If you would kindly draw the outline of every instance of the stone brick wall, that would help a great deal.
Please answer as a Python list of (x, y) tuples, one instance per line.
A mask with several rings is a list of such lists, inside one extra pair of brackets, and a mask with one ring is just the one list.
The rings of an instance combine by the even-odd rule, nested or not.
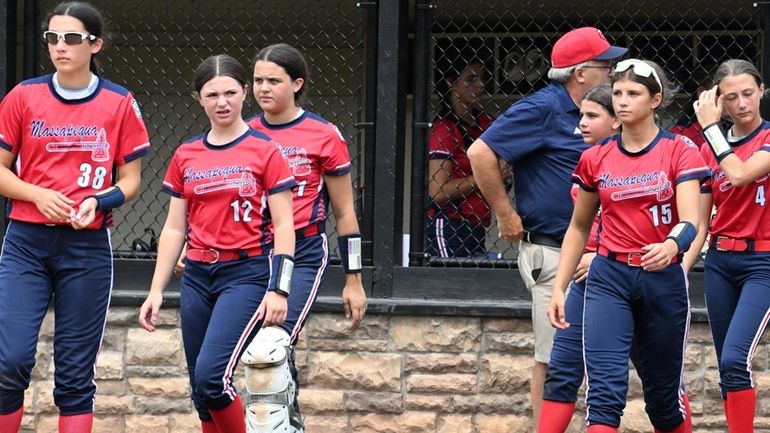
[[(395, 433), (527, 433), (530, 415), (528, 383), (532, 362), (532, 341), (530, 319), (429, 316), (368, 315), (361, 328), (351, 335), (341, 314), (315, 313), (309, 321), (298, 345), (297, 359), (302, 385), (300, 396), (308, 433), (378, 432)], [(160, 328), (153, 334), (145, 332), (137, 324), (137, 308), (117, 307), (111, 310), (97, 372), (99, 386), (96, 403), (95, 432), (124, 433), (132, 432), (189, 433), (201, 431), (188, 396), (189, 389), (180, 338), (178, 309), (162, 309)], [(693, 406), (695, 432), (726, 432), (718, 390), (715, 357), (706, 323), (692, 323), (686, 362), (687, 389)], [(53, 374), (52, 349), (53, 317), (49, 312), (41, 331), (33, 382), (26, 394), (23, 432), (54, 432), (58, 414), (52, 400)], [(757, 431), (770, 431), (770, 382), (767, 341), (762, 341), (754, 361), (759, 393)], [(633, 433), (652, 432), (644, 413), (639, 380), (632, 372), (629, 402), (621, 431)], [(582, 432), (583, 406), (581, 401), (571, 432)], [(239, 390), (244, 388), (239, 374)]]

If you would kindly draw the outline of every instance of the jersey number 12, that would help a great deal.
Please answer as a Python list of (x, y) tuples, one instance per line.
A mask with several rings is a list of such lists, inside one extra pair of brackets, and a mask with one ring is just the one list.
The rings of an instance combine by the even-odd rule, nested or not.
[[(251, 222), (252, 220), (249, 214), (253, 211), (253, 206), (249, 200), (244, 200), (241, 204), (238, 200), (234, 200), (230, 205), (233, 209), (233, 217), (235, 222)], [(241, 209), (243, 209), (243, 212), (241, 216)]]

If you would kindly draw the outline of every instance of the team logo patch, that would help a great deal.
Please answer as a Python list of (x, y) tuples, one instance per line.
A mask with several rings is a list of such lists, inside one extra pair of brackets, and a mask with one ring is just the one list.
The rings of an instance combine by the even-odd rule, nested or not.
[(336, 125), (333, 125), (333, 127), (334, 131), (338, 134), (339, 138), (343, 141), (345, 141), (345, 140), (341, 132)]
[(646, 196), (655, 195), (659, 202), (663, 202), (671, 199), (674, 195), (672, 184), (667, 177), (665, 172), (661, 171), (658, 173), (646, 173), (639, 175), (628, 176), (617, 178), (610, 177), (609, 174), (602, 175), (600, 180), (605, 188), (620, 187), (626, 186), (627, 189), (618, 190), (611, 193), (611, 200), (618, 201), (632, 199)]
[(228, 178), (224, 175), (224, 179), (196, 185), (193, 190), (195, 194), (200, 195), (222, 190), (231, 189), (238, 189), (239, 196), (244, 197), (250, 197), (255, 195), (257, 191), (256, 185), (256, 181), (253, 175), (252, 171), (249, 167), (245, 167), (240, 173), (240, 177)]
[(683, 141), (690, 147), (696, 149), (698, 149), (698, 146), (689, 138), (685, 136), (681, 136), (682, 141)]
[(311, 175), (311, 161), (307, 157), (307, 150), (303, 147), (298, 150), (295, 154), (289, 156), (287, 160), (289, 166), (292, 170), (292, 174), (296, 177)]
[(48, 152), (91, 152), (91, 159), (96, 162), (107, 162), (110, 158), (109, 150), (110, 146), (106, 137), (106, 131), (102, 128), (99, 132), (95, 141), (85, 141), (87, 140), (73, 141), (50, 142), (45, 145)]
[(310, 174), (312, 170), (312, 164), (311, 160), (307, 158), (307, 152), (305, 147), (299, 148), (295, 146), (286, 146), (279, 143), (275, 143), (284, 158), (286, 159), (289, 166), (292, 170), (292, 174), (296, 177), (301, 176), (306, 176)]
[(131, 105), (138, 119), (142, 119), (142, 114), (139, 106), (136, 100), (134, 99), (131, 100)]

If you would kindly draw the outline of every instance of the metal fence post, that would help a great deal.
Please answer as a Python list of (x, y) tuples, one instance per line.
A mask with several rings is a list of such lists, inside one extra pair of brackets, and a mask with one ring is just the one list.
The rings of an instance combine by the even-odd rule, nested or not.
[(38, 24), (40, 21), (39, 8), (40, 10), (39, 0), (33, 0), (24, 2), (24, 19), (23, 30), (24, 34), (23, 53), (23, 79), (28, 79), (36, 76), (39, 72), (39, 66), (38, 62), (40, 51), (40, 44), (38, 36)]
[[(5, 30), (0, 32), (0, 100), (4, 97), (13, 84), (12, 81), (13, 74), (11, 71), (15, 64), (13, 60), (15, 50), (13, 49), (14, 43), (13, 42), (16, 28), (15, 23), (15, 14), (11, 14), (15, 8), (13, 5), (9, 5), (9, 0), (0, 0), (0, 22), (5, 24)], [(5, 198), (0, 196), (0, 209), (2, 209), (0, 216), (0, 227), (4, 228), (6, 223), (5, 212)], [(5, 230), (0, 230), (0, 240), (4, 235)]]
[[(761, 27), (764, 33), (764, 37), (762, 38), (761, 57), (762, 59), (760, 69), (764, 83), (770, 82), (770, 1), (759, 1), (752, 4), (759, 10)], [(761, 109), (762, 117), (766, 119), (770, 116), (770, 103), (767, 96), (765, 96)]]
[(402, 171), (403, 159), (403, 145), (405, 133), (405, 119), (407, 44), (408, 21), (407, 10), (408, 0), (379, 2), (378, 66), (377, 85), (376, 145), (374, 149), (376, 161), (374, 173), (374, 204), (373, 214), (375, 221), (373, 232), (373, 261), (375, 266), (373, 278), (373, 293), (375, 297), (390, 297), (392, 292), (393, 268), (400, 251), (401, 238), (396, 234), (402, 218), (402, 180), (398, 174)]
[(412, 150), (410, 224), (410, 250), (409, 261), (410, 265), (420, 265), (422, 261), (420, 254), (424, 251), (426, 176), (427, 132), (431, 126), (428, 113), (430, 82), (429, 68), (432, 63), (431, 58), (431, 0), (417, 0), (415, 7), (414, 47), (413, 106)]
[(363, 121), (355, 126), (363, 129), (364, 145), (363, 189), (362, 194), (363, 198), (361, 228), (364, 241), (363, 248), (364, 258), (370, 260), (373, 255), (373, 248), (372, 243), (374, 228), (374, 175), (376, 163), (374, 148), (376, 140), (376, 132), (375, 125), (377, 106), (377, 64), (378, 24), (378, 1), (373, 1), (356, 3), (358, 7), (365, 10), (364, 24), (365, 28), (365, 57), (364, 108)]

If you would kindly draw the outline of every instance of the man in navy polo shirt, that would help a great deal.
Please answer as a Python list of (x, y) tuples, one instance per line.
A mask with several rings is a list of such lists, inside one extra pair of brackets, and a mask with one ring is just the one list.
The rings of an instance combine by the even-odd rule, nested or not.
[[(610, 45), (600, 30), (586, 26), (566, 33), (554, 45), (551, 56), (552, 66), (548, 73), (551, 83), (546, 87), (516, 102), (467, 149), (476, 183), (496, 215), (500, 238), (509, 242), (520, 241), (518, 265), (521, 276), (533, 298), (532, 315), (535, 344), (535, 362), (531, 385), (534, 429), (538, 425), (545, 377), (555, 330), (549, 323), (546, 312), (557, 267), (562, 240), (570, 221), (573, 205), (570, 197), (571, 177), (581, 154), (587, 147), (578, 128), (580, 101), (589, 89), (610, 79), (611, 61), (625, 54), (627, 49)], [(512, 206), (500, 174), (498, 158), (513, 165), (516, 211)]]

